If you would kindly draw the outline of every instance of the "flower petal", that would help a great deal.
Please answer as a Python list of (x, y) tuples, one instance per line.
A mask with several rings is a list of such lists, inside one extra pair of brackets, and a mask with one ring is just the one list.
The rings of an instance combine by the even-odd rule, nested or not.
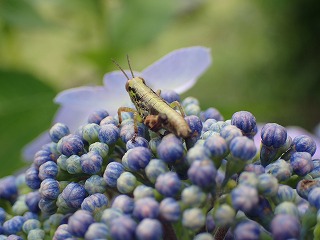
[(155, 90), (162, 89), (168, 89), (173, 90), (179, 93), (185, 92), (195, 84), (198, 77), (208, 68), (211, 63), (210, 49), (204, 47), (196, 46), (176, 50), (168, 54), (148, 67), (142, 71), (142, 76), (146, 82), (148, 86)]
[[(125, 87), (127, 79), (123, 72), (121, 71), (114, 71), (104, 75), (103, 80), (103, 81), (105, 88), (113, 92), (115, 91), (118, 92), (119, 90), (120, 94), (123, 94), (124, 96), (124, 92), (127, 96), (128, 95), (125, 89)], [(124, 70), (125, 74), (126, 73), (129, 78), (132, 78), (132, 75), (130, 71), (128, 70)], [(139, 72), (133, 71), (133, 75), (137, 77), (142, 75), (141, 74), (140, 72)]]
[(96, 110), (103, 109), (107, 110), (111, 116), (112, 115), (116, 114), (119, 107), (131, 102), (130, 99), (126, 91), (113, 91), (112, 89), (108, 89), (102, 86), (94, 86), (88, 87), (80, 87), (66, 90), (58, 94), (56, 98), (55, 97), (55, 102), (60, 104), (63, 106), (68, 106), (74, 109), (82, 109), (86, 113), (90, 113)]

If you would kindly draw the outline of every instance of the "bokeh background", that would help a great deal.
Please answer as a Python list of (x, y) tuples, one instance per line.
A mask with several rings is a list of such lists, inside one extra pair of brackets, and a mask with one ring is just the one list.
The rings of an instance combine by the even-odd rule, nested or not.
[(116, 69), (110, 58), (116, 59), (122, 65), (126, 65), (126, 54), (130, 55), (134, 69), (140, 71), (161, 57), (175, 49), (196, 45), (201, 45), (211, 48), (214, 63), (192, 89), (185, 93), (181, 97), (194, 96), (200, 100), (201, 108), (216, 107), (227, 120), (235, 111), (244, 110), (251, 111), (259, 122), (276, 122), (284, 126), (298, 125), (312, 132), (320, 119), (320, 43), (320, 2), (313, 0), (271, 0), (267, 1), (245, 0), (146, 0), (57, 0), (53, 1), (33, 0), (0, 0), (0, 177), (13, 173), (24, 165), (21, 156), (21, 148), (49, 127), (57, 107), (52, 100), (59, 91), (69, 88), (84, 85), (101, 85), (103, 74)]

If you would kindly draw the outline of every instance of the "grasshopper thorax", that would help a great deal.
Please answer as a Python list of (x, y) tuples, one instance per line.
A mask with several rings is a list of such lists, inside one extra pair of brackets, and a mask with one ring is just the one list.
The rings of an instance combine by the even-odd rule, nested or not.
[(138, 83), (141, 83), (145, 85), (145, 82), (143, 78), (139, 77), (134, 77), (132, 78), (127, 80), (125, 87), (127, 92), (131, 91), (133, 86)]

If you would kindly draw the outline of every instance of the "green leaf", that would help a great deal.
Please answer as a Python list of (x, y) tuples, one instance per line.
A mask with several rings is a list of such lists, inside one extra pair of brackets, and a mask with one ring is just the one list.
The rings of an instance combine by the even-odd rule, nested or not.
[(43, 27), (47, 25), (47, 23), (38, 12), (36, 8), (28, 1), (24, 0), (0, 0), (0, 20), (4, 21), (8, 26), (13, 27), (25, 28), (38, 27)]
[(13, 71), (0, 70), (0, 134), (0, 144), (1, 148), (0, 155), (1, 166), (0, 171), (0, 177), (12, 174), (26, 164), (22, 159), (21, 152), (22, 148), (29, 142), (35, 138), (43, 131), (49, 128), (55, 111), (56, 111), (57, 107), (52, 101), (56, 93), (53, 89), (48, 86), (35, 77), (26, 73), (22, 73)]

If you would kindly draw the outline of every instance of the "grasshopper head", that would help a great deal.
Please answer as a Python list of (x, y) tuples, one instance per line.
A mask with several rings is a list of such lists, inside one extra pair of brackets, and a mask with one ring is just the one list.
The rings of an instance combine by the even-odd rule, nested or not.
[(133, 77), (135, 78), (128, 79), (125, 86), (127, 92), (131, 91), (132, 90), (134, 85), (141, 83), (145, 85), (145, 82), (143, 78), (139, 77)]

